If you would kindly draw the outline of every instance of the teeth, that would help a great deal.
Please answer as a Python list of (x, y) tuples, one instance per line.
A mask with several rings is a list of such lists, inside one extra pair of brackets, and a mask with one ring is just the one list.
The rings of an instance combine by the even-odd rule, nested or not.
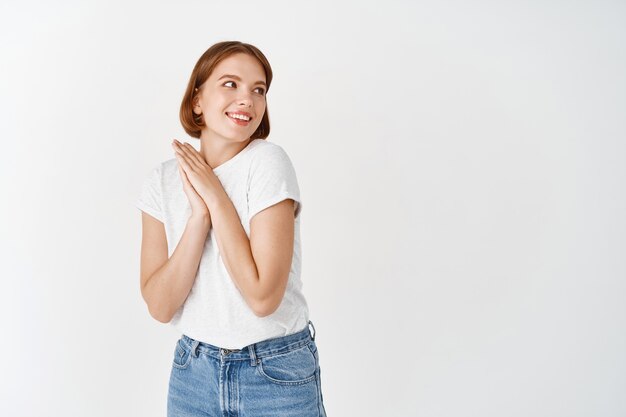
[(246, 121), (250, 120), (250, 118), (246, 116), (238, 114), (231, 114), (233, 113), (229, 114), (229, 117), (240, 119)]

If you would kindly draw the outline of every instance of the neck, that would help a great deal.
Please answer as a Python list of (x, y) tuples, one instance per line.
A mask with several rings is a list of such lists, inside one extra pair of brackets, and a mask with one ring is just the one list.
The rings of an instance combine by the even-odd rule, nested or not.
[(236, 140), (215, 136), (211, 136), (202, 132), (200, 139), (201, 143), (199, 153), (203, 156), (205, 160), (213, 169), (221, 165), (235, 156), (251, 142), (250, 137), (243, 140)]

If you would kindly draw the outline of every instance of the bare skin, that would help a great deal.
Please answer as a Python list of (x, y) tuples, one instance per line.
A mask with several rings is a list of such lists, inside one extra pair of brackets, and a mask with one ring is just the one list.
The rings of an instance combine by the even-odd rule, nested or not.
[[(143, 212), (144, 237), (142, 244), (142, 293), (154, 318), (167, 323), (186, 298), (193, 284), (208, 230), (213, 227), (221, 257), (230, 276), (251, 309), (257, 316), (264, 317), (274, 312), (281, 303), (287, 285), (294, 247), (294, 202), (290, 199), (284, 200), (256, 214), (250, 221), (250, 239), (246, 234), (235, 208), (212, 169), (227, 161), (243, 149), (250, 141), (250, 137), (258, 127), (266, 108), (265, 87), (256, 81), (266, 81), (263, 69), (256, 59), (244, 54), (235, 54), (221, 61), (208, 79), (200, 88), (196, 97), (194, 112), (203, 116), (207, 125), (201, 134), (201, 148), (198, 153), (191, 145), (173, 141), (173, 146), (185, 192), (192, 207), (192, 213), (182, 237), (171, 258), (167, 259), (167, 244), (162, 223)], [(225, 113), (239, 110), (251, 113), (252, 119), (246, 127), (234, 123)], [(230, 78), (219, 79), (225, 74), (237, 75), (241, 80)]]

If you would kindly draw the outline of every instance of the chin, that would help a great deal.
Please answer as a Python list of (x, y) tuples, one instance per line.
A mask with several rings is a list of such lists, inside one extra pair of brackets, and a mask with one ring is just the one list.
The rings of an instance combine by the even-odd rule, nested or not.
[(253, 133), (248, 134), (244, 134), (238, 133), (240, 134), (236, 134), (224, 135), (224, 137), (230, 141), (235, 142), (244, 142), (248, 140), (252, 134)]

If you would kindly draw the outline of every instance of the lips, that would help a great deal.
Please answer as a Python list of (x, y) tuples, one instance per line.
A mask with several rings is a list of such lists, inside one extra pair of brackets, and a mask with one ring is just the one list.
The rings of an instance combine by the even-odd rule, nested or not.
[[(252, 117), (250, 113), (244, 112), (239, 111), (237, 112), (226, 112), (226, 115), (230, 117), (232, 115), (242, 115), (247, 117), (250, 119), (247, 121), (251, 121), (252, 119)], [(242, 120), (240, 119), (239, 119), (237, 120)]]
[(234, 123), (240, 126), (246, 126), (250, 124), (251, 119), (247, 121), (231, 117), (229, 116), (231, 115), (227, 114), (227, 117)]

